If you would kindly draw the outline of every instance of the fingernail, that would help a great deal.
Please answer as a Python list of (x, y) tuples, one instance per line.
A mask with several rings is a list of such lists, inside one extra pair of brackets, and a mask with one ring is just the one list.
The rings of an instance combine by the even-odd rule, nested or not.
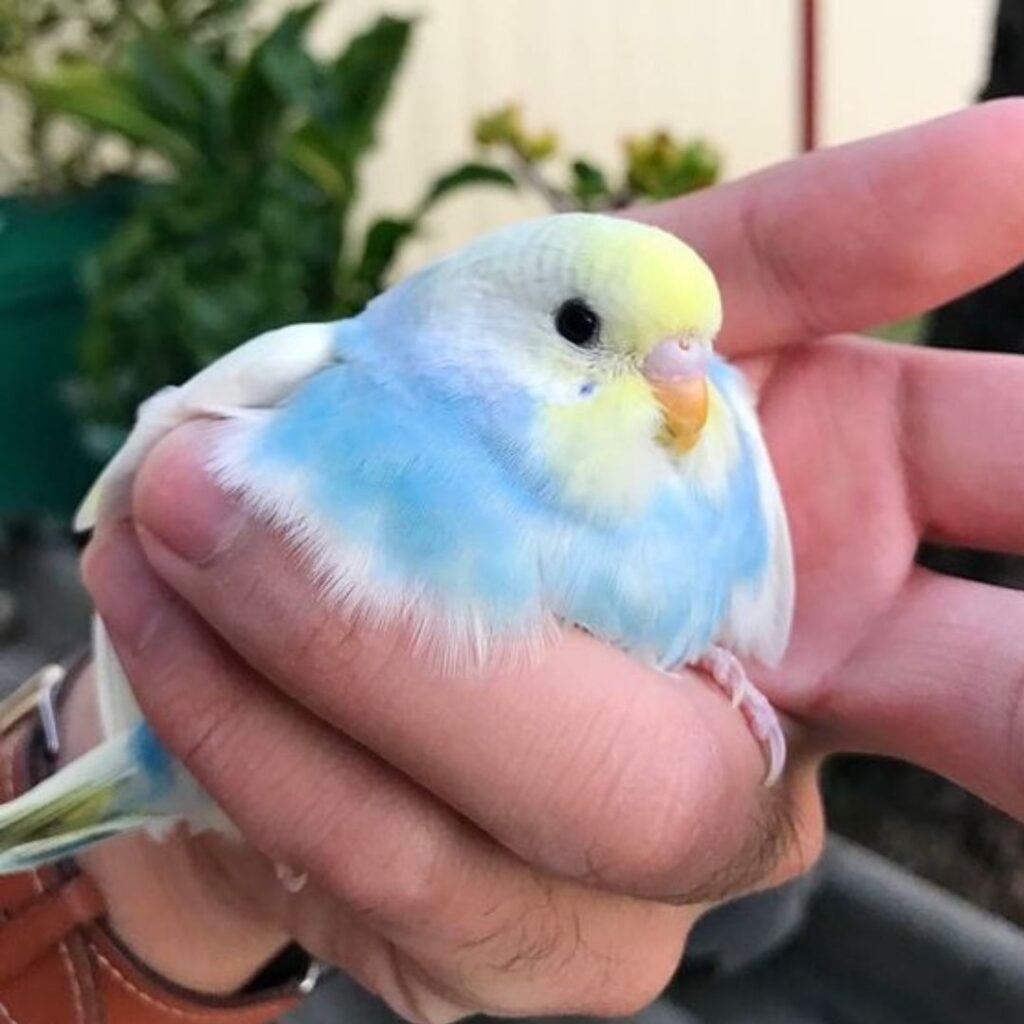
[(229, 546), (241, 529), (246, 518), (242, 507), (219, 487), (204, 467), (200, 453), (205, 448), (196, 432), (184, 431), (170, 437), (145, 465), (136, 484), (134, 506), (140, 530), (156, 537), (163, 545), (188, 562), (199, 565), (208, 564)]
[(168, 603), (166, 591), (147, 563), (132, 529), (126, 522), (105, 529), (92, 540), (83, 558), (82, 571), (86, 586), (109, 633), (123, 646), (140, 649), (153, 634), (160, 616)]

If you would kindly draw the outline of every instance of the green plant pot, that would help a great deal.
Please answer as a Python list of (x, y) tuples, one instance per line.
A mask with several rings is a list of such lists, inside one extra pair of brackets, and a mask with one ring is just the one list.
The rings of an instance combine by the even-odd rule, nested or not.
[(0, 522), (67, 516), (74, 508), (98, 467), (82, 446), (81, 437), (65, 397), (66, 384), (76, 368), (76, 344), (85, 319), (85, 301), (78, 281), (82, 259), (110, 236), (131, 207), (140, 185), (132, 180), (110, 180), (79, 194), (42, 198), (16, 195), (0, 196), (0, 500)]

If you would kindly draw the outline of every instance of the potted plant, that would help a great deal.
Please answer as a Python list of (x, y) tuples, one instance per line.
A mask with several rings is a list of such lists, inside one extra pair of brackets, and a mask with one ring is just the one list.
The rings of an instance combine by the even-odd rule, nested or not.
[[(70, 410), (60, 394), (60, 383), (70, 375), (75, 364), (74, 345), (86, 312), (78, 272), (82, 259), (110, 236), (130, 208), (136, 194), (135, 153), (127, 148), (116, 154), (100, 153), (94, 133), (62, 131), (56, 117), (41, 107), (30, 107), (18, 118), (21, 138), (16, 158), (5, 152), (2, 172), (10, 192), (0, 196), (0, 334), (5, 370), (0, 377), (0, 519), (33, 519), (44, 513), (65, 513), (96, 468), (78, 442)], [(85, 0), (8, 0), (0, 10), (0, 66), (40, 70), (57, 57), (103, 61), (129, 28), (124, 5), (109, 11), (106, 5)]]

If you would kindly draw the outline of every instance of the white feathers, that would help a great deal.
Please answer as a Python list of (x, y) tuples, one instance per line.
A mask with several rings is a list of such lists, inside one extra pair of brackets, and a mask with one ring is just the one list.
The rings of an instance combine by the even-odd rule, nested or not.
[(102, 621), (98, 616), (94, 616), (92, 627), (92, 652), (101, 725), (104, 737), (112, 737), (130, 729), (143, 719), (142, 714), (117, 655), (110, 641)]
[(76, 514), (74, 528), (79, 532), (93, 528), (101, 516), (122, 514), (129, 505), (132, 481), (147, 454), (174, 428), (188, 421), (206, 416), (225, 418), (240, 414), (243, 410), (270, 408), (285, 400), (305, 380), (334, 361), (330, 324), (297, 324), (264, 333), (220, 358), (180, 387), (164, 388), (140, 406), (134, 428), (123, 446), (103, 470)]
[[(76, 516), (75, 529), (91, 529), (99, 518), (121, 514), (128, 508), (134, 476), (149, 452), (174, 428), (190, 420), (208, 416), (223, 418), (239, 417), (280, 404), (308, 378), (333, 362), (332, 327), (326, 324), (300, 324), (265, 333), (221, 358), (180, 387), (163, 389), (140, 407), (135, 426), (126, 442), (103, 471)], [(143, 718), (124, 672), (99, 617), (94, 618), (94, 657), (102, 725), (106, 737), (117, 737)], [(200, 801), (182, 809), (194, 822), (209, 817), (210, 809)], [(195, 783), (181, 787), (182, 794), (199, 790)]]
[(558, 620), (539, 600), (533, 614), (524, 616), (512, 629), (492, 622), (482, 606), (449, 602), (411, 578), (389, 584), (380, 578), (377, 553), (347, 536), (342, 524), (329, 521), (308, 502), (302, 468), (289, 473), (276, 464), (271, 470), (250, 455), (251, 445), (258, 440), (253, 421), (238, 419), (222, 424), (209, 461), (210, 470), (223, 486), (248, 504), (258, 518), (280, 533), (304, 562), (323, 599), (371, 631), (403, 625), (409, 629), (411, 646), (424, 663), (424, 669), (444, 675), (472, 673), (501, 666), (522, 667), (533, 664), (558, 635)]
[(755, 459), (762, 515), (768, 527), (770, 541), (769, 564), (761, 579), (754, 584), (741, 584), (734, 590), (728, 611), (717, 638), (718, 643), (740, 656), (751, 655), (767, 665), (778, 664), (785, 651), (792, 625), (795, 597), (794, 562), (787, 518), (781, 494), (760, 427), (753, 397), (745, 384), (732, 389), (730, 407)]

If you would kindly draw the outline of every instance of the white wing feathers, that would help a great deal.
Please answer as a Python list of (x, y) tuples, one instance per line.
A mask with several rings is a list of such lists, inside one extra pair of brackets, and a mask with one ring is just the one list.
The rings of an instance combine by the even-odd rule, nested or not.
[(763, 577), (753, 585), (745, 584), (735, 590), (717, 642), (742, 657), (750, 655), (768, 666), (777, 664), (785, 652), (792, 624), (795, 596), (794, 563), (788, 523), (781, 494), (760, 427), (753, 397), (744, 384), (733, 390), (730, 403), (755, 461), (762, 512), (769, 531), (769, 565)]
[[(232, 351), (179, 387), (165, 388), (141, 405), (129, 438), (100, 475), (76, 514), (74, 529), (81, 531), (93, 528), (99, 519), (124, 512), (130, 503), (133, 478), (150, 450), (171, 430), (187, 421), (205, 416), (226, 417), (240, 415), (249, 410), (273, 408), (289, 397), (303, 382), (334, 361), (331, 326), (324, 324), (300, 324), (265, 333)], [(122, 667), (98, 616), (94, 618), (93, 651), (104, 736), (108, 738), (130, 729), (142, 716)], [(192, 818), (206, 811), (182, 807)]]
[(227, 418), (248, 410), (273, 408), (292, 394), (304, 381), (334, 361), (333, 329), (329, 324), (296, 324), (265, 333), (233, 350), (180, 386), (163, 389), (140, 406), (135, 424), (125, 443), (101, 473), (75, 515), (74, 529), (81, 532), (93, 528), (101, 516), (123, 512), (129, 504), (132, 482), (145, 457), (167, 433), (189, 420), (209, 416)]

